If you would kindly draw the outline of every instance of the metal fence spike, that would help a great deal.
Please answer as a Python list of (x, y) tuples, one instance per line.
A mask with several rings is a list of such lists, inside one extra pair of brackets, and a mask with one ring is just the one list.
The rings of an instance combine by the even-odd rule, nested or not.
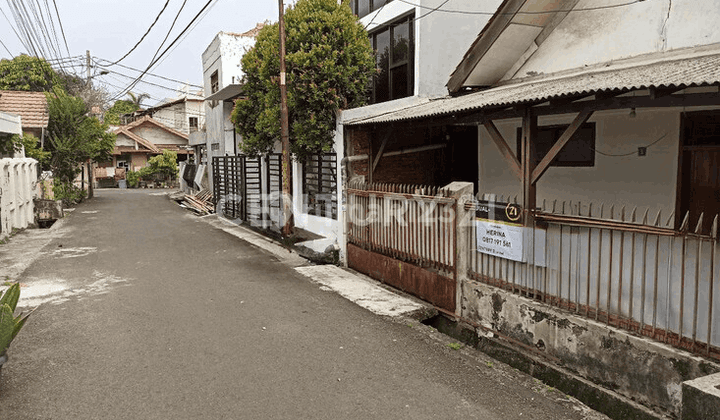
[(704, 216), (704, 212), (701, 212), (701, 213), (698, 219), (698, 222), (695, 228), (694, 233), (698, 234), (701, 233), (702, 229), (703, 218)]
[(679, 230), (685, 232), (683, 231), (687, 231), (689, 222), (689, 214), (690, 216), (689, 210), (687, 213), (686, 211), (685, 217), (684, 217)]
[(615, 218), (614, 213), (614, 205), (615, 204), (611, 205), (609, 212), (610, 210), (610, 219), (614, 219)]
[(588, 206), (588, 214), (587, 212), (588, 217), (592, 217), (592, 208), (593, 204), (591, 201)]
[(711, 237), (714, 239), (718, 238), (717, 237), (718, 220), (718, 216), (717, 213), (713, 220), (710, 232)]
[(556, 211), (557, 199), (555, 199), (554, 201), (553, 199), (552, 213), (554, 214)]
[(671, 226), (671, 224), (673, 220), (675, 213), (673, 210), (670, 214), (666, 223), (666, 226)]
[(604, 216), (604, 203), (601, 203), (600, 208), (600, 218), (602, 219)]
[(630, 221), (634, 223), (636, 222), (636, 218), (637, 206), (635, 206), (631, 212)]
[(620, 219), (621, 221), (625, 222), (626, 211), (626, 207), (623, 205), (620, 212)]
[(648, 221), (649, 209), (649, 207), (647, 207), (643, 217), (642, 222), (643, 225), (647, 225)]

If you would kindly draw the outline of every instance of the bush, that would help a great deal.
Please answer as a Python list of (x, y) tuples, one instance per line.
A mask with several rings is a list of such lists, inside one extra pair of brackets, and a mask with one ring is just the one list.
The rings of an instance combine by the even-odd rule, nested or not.
[(53, 183), (53, 193), (56, 200), (62, 200), (63, 206), (68, 207), (78, 203), (86, 198), (86, 191), (70, 183), (63, 182), (56, 178)]
[(137, 187), (141, 178), (141, 171), (129, 171), (126, 173), (126, 177), (128, 184), (129, 187), (133, 188)]

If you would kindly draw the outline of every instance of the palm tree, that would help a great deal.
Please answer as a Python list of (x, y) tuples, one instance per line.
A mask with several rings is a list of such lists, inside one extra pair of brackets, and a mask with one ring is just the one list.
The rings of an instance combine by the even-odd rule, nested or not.
[(137, 107), (137, 109), (142, 109), (142, 104), (141, 104), (144, 99), (149, 99), (150, 95), (146, 93), (142, 93), (138, 95), (136, 95), (132, 92), (128, 92), (128, 96), (131, 97), (129, 101)]

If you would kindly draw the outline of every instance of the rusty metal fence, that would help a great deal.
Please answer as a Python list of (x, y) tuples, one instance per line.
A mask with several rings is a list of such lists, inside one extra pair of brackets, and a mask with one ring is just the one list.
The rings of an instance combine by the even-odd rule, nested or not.
[(449, 273), (455, 271), (456, 200), (450, 197), (448, 192), (437, 187), (412, 185), (350, 183), (347, 190), (348, 208), (348, 242), (361, 248), (425, 268), (430, 268)]
[(631, 210), (600, 205), (555, 202), (544, 203), (536, 213), (532, 226), (525, 229), (523, 261), (515, 261), (477, 252), (477, 230), (473, 228), (470, 236), (470, 278), (571, 311), (579, 315), (661, 341), (697, 353), (720, 359), (720, 318), (717, 306), (720, 301), (717, 240), (718, 216), (710, 219), (701, 215), (696, 226), (688, 226), (689, 215), (685, 215), (679, 230), (674, 229), (674, 215), (664, 216), (659, 212)]

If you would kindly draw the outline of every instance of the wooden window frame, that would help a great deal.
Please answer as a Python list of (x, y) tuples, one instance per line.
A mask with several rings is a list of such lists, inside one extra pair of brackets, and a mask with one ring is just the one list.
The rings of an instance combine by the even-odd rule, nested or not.
[[(591, 134), (589, 147), (591, 151), (589, 160), (580, 160), (560, 159), (565, 149), (564, 147), (560, 152), (550, 165), (552, 167), (595, 167), (596, 126), (596, 122), (585, 122), (578, 130), (569, 142), (573, 141), (577, 135), (585, 130), (590, 130)], [(569, 125), (567, 124), (557, 124), (559, 125), (537, 126), (537, 135), (544, 131), (552, 130), (557, 133), (553, 137), (553, 141), (546, 145), (535, 144), (536, 166), (552, 147)], [(517, 127), (517, 140), (516, 155), (521, 164), (523, 160), (521, 142), (522, 134), (522, 127)]]

